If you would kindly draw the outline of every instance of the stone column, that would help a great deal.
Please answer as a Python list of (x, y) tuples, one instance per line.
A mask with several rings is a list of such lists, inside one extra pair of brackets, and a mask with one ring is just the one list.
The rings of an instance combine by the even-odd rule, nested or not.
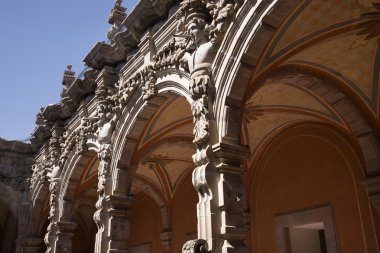
[(60, 161), (61, 150), (59, 138), (63, 135), (64, 130), (62, 126), (61, 128), (59, 121), (53, 127), (51, 131), (52, 135), (49, 141), (49, 146), (47, 146), (47, 156), (44, 160), (44, 169), (50, 172), (49, 179), (49, 188), (50, 196), (49, 201), (50, 209), (48, 218), (50, 222), (48, 226), (46, 234), (44, 240), (47, 247), (46, 253), (55, 253), (55, 243), (57, 239), (57, 223), (59, 219), (59, 211), (58, 213), (59, 205), (59, 192), (61, 181), (60, 177), (61, 175), (61, 167), (62, 165)]
[(21, 250), (22, 253), (37, 253), (39, 252), (43, 242), (43, 239), (41, 238), (36, 238), (26, 237), (28, 238), (24, 238), (22, 243)]
[(44, 241), (47, 247), (46, 253), (55, 253), (55, 244), (57, 237), (57, 229), (58, 211), (57, 213), (58, 207), (58, 194), (60, 181), (59, 178), (52, 178), (49, 186), (50, 196), (49, 203), (50, 201), (50, 210), (48, 219), (50, 220), (50, 224), (48, 225), (47, 232), (44, 238)]
[(220, 143), (213, 146), (205, 152), (210, 161), (197, 167), (193, 173), (193, 183), (198, 193), (199, 201), (197, 205), (198, 225), (198, 239), (204, 239), (204, 242), (192, 241), (185, 244), (184, 248), (199, 247), (198, 249), (191, 249), (197, 252), (209, 250), (215, 252), (247, 252), (247, 248), (244, 242), (247, 233), (245, 217), (246, 203), (245, 191), (241, 179), (243, 170), (240, 166), (241, 161), (248, 156), (249, 152), (246, 147), (222, 143)]
[(60, 221), (56, 223), (57, 230), (56, 231), (55, 252), (58, 253), (68, 253), (72, 252), (72, 238), (74, 234), (75, 230), (77, 226), (77, 223), (68, 221)]
[(217, 235), (219, 237), (217, 248), (221, 250), (216, 252), (247, 252), (247, 248), (244, 242), (247, 234), (245, 213), (247, 206), (245, 191), (244, 187), (242, 183), (241, 176), (244, 172), (240, 165), (241, 165), (242, 160), (247, 158), (249, 154), (248, 148), (240, 146), (223, 143), (220, 143), (212, 146), (216, 161), (216, 166), (218, 173), (218, 216), (217, 220), (219, 231), (217, 231)]
[(129, 236), (129, 230), (128, 209), (133, 200), (133, 196), (128, 196), (106, 195), (107, 190), (111, 189), (111, 179), (109, 175), (109, 168), (111, 160), (111, 146), (108, 144), (102, 144), (99, 153), (100, 163), (98, 173), (98, 188), (99, 198), (96, 204), (97, 210), (94, 215), (94, 219), (98, 227), (98, 231), (96, 236), (95, 253), (121, 252), (127, 252), (126, 241)]
[(130, 225), (128, 217), (128, 210), (134, 198), (131, 196), (118, 196), (110, 195), (105, 197), (105, 201), (107, 208), (107, 219), (106, 224), (108, 225), (106, 231), (108, 248), (107, 252), (115, 252), (126, 253), (127, 249), (126, 242), (129, 237), (130, 231)]

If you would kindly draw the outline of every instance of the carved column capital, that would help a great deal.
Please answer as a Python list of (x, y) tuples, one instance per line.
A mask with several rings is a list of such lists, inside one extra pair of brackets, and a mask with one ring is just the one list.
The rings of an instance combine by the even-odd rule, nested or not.
[(134, 200), (134, 196), (123, 196), (107, 195), (102, 198), (102, 206), (95, 212), (94, 218), (97, 223), (98, 227), (98, 232), (96, 238), (96, 245), (95, 252), (100, 253), (114, 251), (123, 252), (127, 252), (125, 241), (128, 239), (130, 231), (129, 228), (128, 211), (129, 207)]
[(107, 210), (109, 213), (116, 212), (122, 212), (127, 211), (130, 206), (133, 202), (135, 198), (131, 195), (124, 196), (112, 195), (107, 195), (104, 199), (105, 205), (107, 206)]
[(221, 142), (212, 146), (212, 149), (216, 159), (223, 163), (227, 163), (231, 165), (233, 164), (236, 165), (240, 166), (241, 162), (249, 157), (250, 153), (250, 151), (249, 147), (237, 145), (226, 143)]

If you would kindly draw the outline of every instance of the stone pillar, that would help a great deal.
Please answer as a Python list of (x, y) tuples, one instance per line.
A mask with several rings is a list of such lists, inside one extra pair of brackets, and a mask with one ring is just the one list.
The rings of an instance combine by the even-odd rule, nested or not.
[(55, 244), (57, 237), (57, 229), (58, 211), (57, 213), (58, 205), (58, 200), (59, 182), (60, 182), (59, 178), (52, 178), (49, 186), (50, 196), (49, 203), (50, 201), (50, 210), (48, 219), (50, 220), (50, 224), (48, 225), (47, 232), (44, 238), (44, 241), (47, 247), (46, 253), (55, 253)]
[(133, 197), (129, 196), (120, 196), (108, 195), (103, 198), (102, 203), (102, 208), (97, 210), (97, 212), (94, 216), (94, 219), (96, 219), (98, 227), (98, 232), (96, 236), (96, 242), (95, 253), (108, 253), (112, 252), (127, 253), (127, 246), (126, 242), (129, 236), (130, 230), (130, 226), (128, 218), (128, 211), (129, 207), (133, 200)]
[(26, 237), (28, 238), (24, 238), (22, 243), (21, 250), (22, 253), (37, 253), (39, 252), (43, 242), (43, 239), (41, 238), (34, 238)]
[(97, 225), (98, 229), (95, 246), (95, 253), (121, 252), (127, 252), (126, 241), (129, 236), (129, 230), (128, 209), (133, 200), (133, 196), (106, 195), (106, 193), (111, 187), (111, 179), (109, 175), (109, 168), (111, 160), (111, 146), (108, 144), (102, 144), (99, 153), (100, 163), (98, 173), (98, 188), (99, 198), (96, 204), (97, 210), (94, 215), (94, 219)]
[(130, 225), (128, 217), (128, 210), (130, 206), (134, 199), (132, 196), (116, 196), (110, 195), (105, 198), (107, 209), (107, 217), (108, 221), (106, 223), (108, 224), (107, 228), (107, 235), (108, 243), (109, 247), (107, 252), (127, 252), (126, 242), (129, 237), (130, 231)]
[(188, 61), (191, 75), (189, 90), (193, 100), (191, 107), (193, 116), (194, 128), (194, 143), (196, 147), (196, 152), (193, 156), (193, 160), (196, 165), (192, 178), (193, 184), (198, 194), (199, 200), (197, 206), (198, 228), (198, 239), (187, 242), (183, 247), (183, 252), (202, 252), (207, 251), (218, 252), (246, 252), (247, 248), (244, 242), (246, 235), (244, 219), (245, 203), (245, 193), (241, 178), (243, 171), (240, 166), (242, 160), (248, 157), (250, 151), (246, 148), (238, 145), (219, 143), (218, 130), (215, 120), (212, 91), (213, 87), (211, 72), (211, 61), (214, 50), (212, 41), (208, 41), (208, 37), (204, 30), (203, 23), (195, 18), (188, 26), (193, 28), (188, 32), (193, 35), (197, 49), (192, 53)]
[(216, 252), (247, 252), (247, 248), (244, 241), (245, 241), (247, 233), (245, 212), (247, 209), (247, 205), (245, 191), (241, 178), (244, 171), (240, 166), (243, 159), (247, 158), (249, 154), (249, 150), (245, 147), (222, 143), (213, 146), (213, 152), (216, 158), (216, 165), (219, 176), (218, 183), (218, 226), (220, 230), (217, 232), (220, 237), (220, 241), (218, 246), (221, 250)]
[(64, 129), (58, 121), (51, 130), (52, 136), (49, 140), (49, 144), (46, 148), (47, 157), (45, 157), (44, 162), (45, 162), (44, 169), (48, 171), (49, 177), (49, 190), (50, 194), (49, 201), (50, 209), (48, 218), (50, 222), (48, 226), (46, 234), (44, 240), (47, 247), (46, 253), (55, 253), (55, 245), (57, 238), (57, 223), (59, 219), (59, 211), (58, 213), (59, 205), (59, 193), (61, 181), (60, 177), (61, 175), (61, 167), (62, 165), (60, 161), (61, 149), (59, 138), (63, 135)]
[[(249, 151), (247, 148), (230, 144), (220, 143), (212, 146), (212, 150), (208, 149), (206, 153), (210, 161), (197, 167), (193, 173), (193, 183), (198, 193), (199, 201), (197, 205), (198, 225), (198, 238), (205, 241), (190, 241), (183, 247), (198, 252), (209, 250), (213, 252), (247, 252), (247, 248), (244, 242), (247, 234), (246, 225), (245, 211), (247, 207), (246, 202), (245, 191), (241, 179), (243, 170), (240, 166), (241, 161), (249, 155)], [(198, 249), (190, 248), (195, 246), (199, 247)]]
[(107, 211), (106, 199), (105, 198), (106, 194), (105, 191), (107, 184), (110, 184), (110, 180), (107, 180), (111, 158), (111, 146), (108, 144), (103, 144), (98, 151), (98, 155), (100, 162), (98, 172), (98, 187), (97, 191), (99, 195), (98, 200), (96, 203), (96, 211), (93, 218), (98, 228), (98, 231), (96, 235), (95, 249), (95, 253), (103, 253), (107, 252), (108, 248), (107, 225), (109, 218)]
[(68, 221), (60, 221), (56, 223), (56, 229), (57, 227), (56, 233), (55, 248), (55, 252), (58, 253), (68, 253), (72, 252), (72, 238), (74, 234), (75, 230), (77, 226), (77, 223)]

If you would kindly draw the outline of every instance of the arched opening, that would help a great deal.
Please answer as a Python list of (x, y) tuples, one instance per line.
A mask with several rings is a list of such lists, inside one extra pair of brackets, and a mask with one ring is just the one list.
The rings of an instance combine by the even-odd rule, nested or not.
[[(285, 249), (297, 247), (295, 241), (299, 240), (303, 243), (308, 240), (292, 235), (293, 228), (299, 228), (304, 235), (309, 231), (305, 225), (321, 223), (325, 226), (314, 228), (328, 233), (326, 227), (329, 219), (333, 223), (330, 235), (334, 236), (336, 240), (325, 240), (325, 246), (328, 252), (376, 252), (376, 242), (368, 197), (361, 182), (364, 178), (364, 170), (359, 158), (349, 142), (333, 128), (323, 124), (310, 123), (293, 126), (272, 137), (255, 164), (250, 167), (253, 175), (250, 182), (251, 233), (252, 243), (255, 252), (289, 252)], [(321, 207), (328, 207), (330, 214), (320, 214)], [(281, 240), (281, 233), (287, 233), (287, 239)], [(323, 252), (310, 247), (308, 252)]]
[(3, 252), (15, 252), (16, 248), (16, 242), (18, 230), (18, 222), (17, 218), (14, 214), (9, 207), (9, 205), (0, 198), (0, 251)]
[[(128, 247), (131, 252), (176, 252), (180, 251), (185, 239), (192, 238), (196, 232), (196, 194), (191, 182), (191, 173), (194, 167), (192, 156), (195, 150), (192, 140), (193, 123), (189, 102), (182, 96), (172, 91), (173, 83), (158, 84), (159, 93), (156, 97), (142, 105), (139, 111), (137, 103), (132, 110), (138, 111), (132, 120), (120, 119), (127, 124), (134, 123), (130, 126), (126, 125), (117, 130), (125, 135), (125, 137), (118, 136), (117, 144), (121, 140), (125, 140), (118, 168), (127, 167), (127, 175), (119, 174), (118, 185), (119, 191), (123, 183), (127, 194), (134, 195), (136, 199), (132, 202), (129, 213), (130, 232), (128, 242)], [(147, 218), (152, 219), (151, 224), (147, 223)], [(186, 210), (178, 210), (178, 208), (183, 209), (186, 205)], [(187, 225), (192, 222), (193, 227)], [(124, 133), (122, 129), (128, 129)]]
[(97, 181), (99, 162), (94, 156), (87, 164), (81, 175), (73, 196), (71, 211), (72, 220), (77, 224), (72, 240), (73, 244), (73, 253), (87, 253), (94, 252), (95, 240), (95, 236), (97, 232), (97, 227), (93, 219), (93, 216), (96, 210), (95, 205), (98, 198), (97, 187)]
[(177, 190), (173, 199), (173, 252), (181, 252), (182, 247), (186, 241), (197, 238), (197, 214), (196, 205), (198, 201), (198, 196), (191, 182), (190, 175), (181, 182), (181, 187)]
[(135, 196), (135, 200), (131, 206), (129, 220), (130, 218), (130, 230), (131, 232), (128, 241), (127, 241), (130, 252), (145, 252), (158, 253), (162, 252), (160, 240), (161, 226), (160, 210), (156, 203), (149, 197), (145, 193), (141, 192)]

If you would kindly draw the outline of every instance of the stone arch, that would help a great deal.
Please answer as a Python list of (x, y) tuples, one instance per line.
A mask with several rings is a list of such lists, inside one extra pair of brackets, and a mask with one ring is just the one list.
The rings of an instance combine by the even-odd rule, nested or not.
[(60, 219), (70, 219), (72, 210), (73, 200), (74, 195), (81, 177), (84, 172), (92, 159), (96, 159), (94, 152), (88, 151), (77, 153), (74, 149), (66, 161), (61, 173), (61, 182), (59, 196), (59, 210), (60, 214), (59, 215)]
[(219, 141), (228, 142), (235, 144), (239, 144), (240, 115), (242, 102), (244, 96), (244, 92), (248, 85), (251, 74), (260, 58), (262, 52), (272, 36), (280, 25), (296, 7), (301, 1), (286, 0), (282, 1), (275, 0), (271, 1), (246, 1), (237, 15), (234, 21), (226, 33), (224, 40), (219, 50), (214, 63), (214, 82), (216, 86), (215, 115), (219, 131)]
[[(261, 147), (262, 151), (257, 157), (255, 165), (255, 172), (251, 174), (249, 182), (250, 209), (252, 220), (251, 226), (252, 230), (251, 235), (256, 252), (273, 252), (276, 248), (276, 243), (278, 239), (273, 232), (275, 228), (273, 224), (274, 220), (281, 215), (304, 210), (314, 210), (322, 206), (329, 206), (333, 209), (333, 213), (336, 229), (337, 243), (353, 235), (345, 232), (356, 226), (359, 240), (351, 238), (357, 243), (348, 246), (344, 243), (340, 244), (340, 250), (350, 252), (357, 252), (359, 248), (364, 252), (377, 252), (376, 232), (369, 200), (362, 182), (365, 177), (364, 163), (360, 160), (360, 155), (345, 131), (327, 123), (311, 121), (309, 122), (296, 122), (281, 128), (269, 137), (265, 147)], [(263, 220), (268, 220), (269, 215), (273, 226), (268, 230), (263, 228)], [(310, 147), (306, 149), (298, 142), (306, 142)], [(352, 205), (355, 211), (347, 212), (348, 205)], [(285, 201), (281, 201), (276, 198), (280, 196)], [(263, 199), (270, 199), (273, 205)], [(263, 213), (270, 213), (263, 218)], [(294, 165), (299, 163), (299, 169)], [(350, 190), (349, 195), (345, 187)], [(310, 190), (316, 193), (311, 195)], [(264, 235), (267, 239), (261, 240)], [(320, 151), (315, 153), (315, 148)], [(288, 189), (283, 185), (289, 185)], [(345, 216), (351, 214), (351, 218)], [(304, 195), (310, 197), (305, 199)], [(311, 155), (315, 159), (310, 159)], [(273, 168), (277, 168), (275, 173)], [(267, 190), (271, 188), (275, 190)]]
[(189, 108), (192, 100), (188, 90), (189, 76), (187, 73), (180, 71), (171, 69), (168, 69), (157, 72), (158, 80), (156, 86), (158, 94), (148, 101), (144, 101), (141, 92), (136, 92), (131, 98), (128, 104), (124, 110), (116, 126), (112, 137), (113, 149), (111, 168), (111, 175), (113, 183), (112, 187), (112, 191), (128, 193), (132, 186), (131, 182), (122, 182), (119, 178), (124, 177), (131, 178), (133, 177), (132, 158), (136, 145), (138, 139), (143, 129), (162, 103), (171, 96), (183, 96), (189, 103)]
[(72, 214), (74, 221), (78, 224), (75, 230), (72, 238), (73, 244), (73, 252), (93, 252), (93, 248), (95, 244), (95, 236), (97, 228), (95, 223), (93, 220), (93, 214), (96, 209), (93, 200), (88, 198), (80, 197), (74, 205), (75, 213)]
[[(242, 8), (236, 19), (228, 31), (224, 40), (229, 42), (222, 45), (215, 61), (215, 82), (217, 86), (217, 95), (215, 103), (217, 121), (219, 128), (219, 135), (220, 141), (230, 142), (239, 144), (240, 138), (241, 114), (245, 99), (249, 97), (246, 92), (252, 84), (250, 78), (261, 56), (272, 37), (280, 26), (302, 1), (275, 1), (261, 2), (256, 4), (248, 1)], [(298, 63), (271, 68), (256, 79), (254, 84), (256, 89), (262, 85), (266, 79), (283, 75), (283, 79), (288, 74), (302, 72), (307, 76), (321, 79), (321, 82), (325, 82), (324, 87), (316, 87), (309, 83), (309, 89), (315, 91), (319, 88), (324, 89), (318, 94), (329, 103), (340, 103), (341, 108), (335, 108), (345, 119), (349, 126), (357, 137), (357, 141), (362, 149), (362, 153), (366, 162), (367, 174), (377, 174), (380, 163), (378, 137), (379, 133), (379, 125), (375, 123), (375, 117), (366, 106), (354, 93), (350, 91), (336, 73), (329, 72), (324, 69), (318, 69), (314, 66), (309, 66)], [(322, 93), (330, 89), (326, 86), (336, 87), (334, 98)], [(356, 124), (361, 121), (360, 130)], [(254, 11), (256, 15), (251, 15)], [(342, 103), (346, 103), (343, 107)]]

